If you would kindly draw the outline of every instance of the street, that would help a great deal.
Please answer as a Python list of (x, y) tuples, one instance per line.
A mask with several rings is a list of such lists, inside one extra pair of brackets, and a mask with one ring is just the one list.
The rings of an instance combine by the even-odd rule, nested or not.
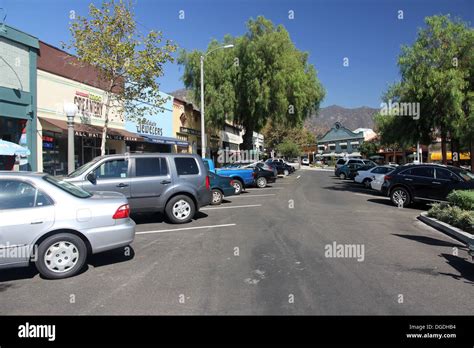
[[(401, 209), (393, 206), (387, 198), (353, 183), (335, 178), (332, 171), (303, 169), (290, 176), (278, 180), (264, 189), (251, 189), (239, 196), (232, 196), (219, 206), (206, 206), (190, 224), (174, 225), (166, 223), (160, 215), (132, 216), (137, 224), (137, 235), (129, 250), (120, 249), (91, 257), (85, 270), (76, 277), (51, 281), (42, 279), (34, 268), (3, 270), (0, 274), (0, 313), (4, 315), (38, 315), (63, 314), (100, 315), (104, 314), (161, 315), (187, 314), (196, 315), (281, 315), (285, 314), (330, 315), (449, 315), (472, 314), (474, 310), (472, 295), (474, 280), (474, 265), (468, 261), (466, 249), (462, 244), (423, 224), (415, 218), (428, 207), (422, 205)], [(363, 245), (364, 257), (326, 257), (325, 248), (333, 243)], [(453, 255), (453, 248), (458, 248), (458, 256)]]

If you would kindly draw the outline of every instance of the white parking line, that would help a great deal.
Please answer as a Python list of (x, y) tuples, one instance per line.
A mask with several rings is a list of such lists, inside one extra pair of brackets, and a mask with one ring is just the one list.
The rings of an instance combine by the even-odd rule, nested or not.
[(354, 193), (355, 195), (362, 196), (367, 196), (372, 198), (376, 198), (379, 196), (371, 194), (359, 193)]
[(298, 175), (296, 179), (300, 178), (301, 176), (302, 175)]
[(277, 194), (257, 194), (255, 195), (239, 195), (235, 196), (235, 195), (228, 198), (242, 198), (259, 197), (270, 196), (274, 196)]
[(137, 232), (135, 233), (136, 235), (141, 234), (145, 234), (160, 233), (178, 231), (190, 230), (199, 229), (206, 229), (222, 227), (236, 226), (236, 224), (223, 224), (221, 225), (215, 225), (203, 226), (191, 227), (183, 228), (169, 229), (161, 230), (149, 231)]
[(278, 189), (285, 189), (282, 187), (268, 187), (264, 188), (251, 188), (245, 190), (247, 191), (262, 190)]
[(221, 207), (205, 208), (201, 208), (200, 211), (207, 210), (227, 209), (240, 208), (257, 207), (263, 206), (260, 204), (256, 204), (254, 205), (245, 205), (235, 206)]

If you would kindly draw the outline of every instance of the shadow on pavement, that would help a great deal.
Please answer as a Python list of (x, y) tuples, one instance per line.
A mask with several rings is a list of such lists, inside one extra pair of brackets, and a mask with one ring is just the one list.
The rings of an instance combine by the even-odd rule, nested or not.
[(361, 185), (353, 183), (345, 182), (341, 183), (336, 183), (335, 186), (330, 186), (322, 187), (327, 190), (339, 191), (343, 191), (356, 193), (360, 193), (372, 195), (375, 197), (380, 197), (383, 195), (377, 191), (374, 190), (366, 189)]
[(427, 204), (421, 203), (413, 203), (407, 207), (403, 208), (399, 208), (392, 204), (391, 200), (387, 197), (388, 198), (372, 199), (373, 198), (366, 200), (369, 201), (367, 202), (380, 204), (392, 207), (395, 209), (400, 209), (419, 210), (427, 210), (430, 208)]
[[(155, 223), (164, 223), (168, 225), (170, 225), (166, 218), (164, 214), (158, 213), (136, 213), (131, 215), (131, 217), (135, 222), (137, 225)], [(208, 215), (200, 211), (196, 213), (194, 217), (191, 221), (198, 220), (207, 217)]]
[(457, 280), (465, 280), (469, 284), (474, 285), (474, 265), (467, 260), (460, 257), (449, 254), (442, 254), (439, 256), (445, 258), (448, 264), (459, 272), (459, 274), (447, 273), (440, 272), (441, 275), (449, 276)]
[(414, 235), (392, 234), (392, 235), (411, 240), (430, 245), (439, 246), (452, 247), (456, 247), (460, 249), (468, 249), (463, 245), (455, 242), (451, 242), (438, 239), (425, 236), (415, 235)]
[(88, 264), (94, 267), (99, 267), (128, 261), (133, 259), (135, 255), (134, 249), (130, 246), (126, 246), (128, 247), (124, 247), (93, 255), (89, 256)]

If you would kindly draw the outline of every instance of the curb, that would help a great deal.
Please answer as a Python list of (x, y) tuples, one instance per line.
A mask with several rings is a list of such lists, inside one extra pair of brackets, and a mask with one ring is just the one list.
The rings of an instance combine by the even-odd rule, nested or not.
[(466, 232), (458, 228), (452, 226), (446, 223), (433, 218), (427, 216), (427, 212), (422, 212), (418, 217), (419, 220), (432, 227), (468, 245), (470, 250), (474, 250), (474, 235)]

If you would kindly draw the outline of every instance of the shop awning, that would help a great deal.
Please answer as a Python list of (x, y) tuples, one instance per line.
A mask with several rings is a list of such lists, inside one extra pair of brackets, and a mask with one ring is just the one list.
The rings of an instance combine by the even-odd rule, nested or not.
[(143, 135), (144, 141), (151, 143), (165, 144), (168, 145), (189, 146), (189, 142), (185, 141), (175, 138), (171, 137), (159, 136)]
[[(103, 128), (98, 126), (88, 124), (74, 123), (74, 129), (75, 135), (79, 136), (92, 137), (101, 137)], [(108, 128), (107, 133), (108, 137), (112, 139), (118, 140), (133, 141), (145, 141), (143, 137), (139, 136), (135, 133), (130, 132), (123, 129), (112, 128)], [(67, 132), (67, 123), (66, 121), (47, 118), (40, 117), (39, 119), (43, 126), (57, 132)]]
[[(432, 152), (431, 154), (430, 152), (430, 157), (431, 161), (440, 161), (442, 160), (442, 156), (441, 152)], [(470, 160), (470, 153), (466, 152), (468, 153), (461, 153), (459, 159), (462, 160)], [(452, 160), (452, 155), (451, 151), (448, 151), (447, 154), (447, 160)]]

